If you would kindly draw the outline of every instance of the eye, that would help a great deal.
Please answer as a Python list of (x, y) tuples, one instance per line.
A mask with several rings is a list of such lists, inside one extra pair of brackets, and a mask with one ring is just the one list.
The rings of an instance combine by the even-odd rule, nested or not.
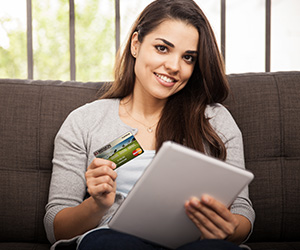
[(184, 54), (183, 59), (189, 63), (193, 63), (195, 60), (196, 59), (195, 56), (189, 55), (185, 55)]
[(167, 47), (163, 45), (156, 45), (155, 47), (157, 50), (158, 51), (162, 53), (166, 53), (167, 51)]

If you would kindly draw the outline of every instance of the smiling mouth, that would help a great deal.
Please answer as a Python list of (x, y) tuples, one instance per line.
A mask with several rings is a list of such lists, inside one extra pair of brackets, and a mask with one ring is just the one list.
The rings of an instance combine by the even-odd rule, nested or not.
[(178, 81), (172, 78), (167, 77), (167, 76), (156, 73), (154, 73), (157, 77), (164, 81), (168, 83), (174, 83)]

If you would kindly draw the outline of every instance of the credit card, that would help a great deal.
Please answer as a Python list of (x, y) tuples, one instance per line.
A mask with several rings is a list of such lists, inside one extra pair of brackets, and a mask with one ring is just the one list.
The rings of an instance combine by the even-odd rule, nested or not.
[(94, 152), (95, 157), (100, 158), (106, 159), (112, 161), (116, 164), (117, 168), (131, 160), (142, 154), (144, 151), (135, 138), (131, 132), (127, 132), (127, 133), (116, 139), (98, 150)]

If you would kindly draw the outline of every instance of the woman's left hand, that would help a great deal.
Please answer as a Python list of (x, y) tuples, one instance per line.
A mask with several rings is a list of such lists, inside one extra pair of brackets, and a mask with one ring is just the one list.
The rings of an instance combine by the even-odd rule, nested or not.
[(227, 207), (220, 202), (211, 197), (207, 195), (203, 195), (201, 200), (194, 197), (185, 203), (186, 212), (188, 216), (194, 223), (201, 232), (201, 239), (227, 239), (234, 235), (239, 224), (239, 220), (233, 215)]

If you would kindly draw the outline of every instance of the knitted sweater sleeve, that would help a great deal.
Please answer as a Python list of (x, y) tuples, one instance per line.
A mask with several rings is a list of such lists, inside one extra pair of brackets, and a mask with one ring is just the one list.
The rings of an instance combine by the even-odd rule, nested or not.
[(87, 168), (87, 157), (85, 145), (86, 129), (83, 128), (84, 124), (84, 113), (79, 110), (75, 110), (69, 115), (61, 127), (55, 139), (54, 155), (53, 160), (53, 167), (49, 193), (48, 203), (46, 206), (46, 213), (44, 219), (44, 224), (48, 239), (52, 243), (56, 242), (54, 234), (53, 224), (56, 214), (64, 208), (79, 205), (83, 200), (86, 193), (85, 173)]
[[(227, 109), (223, 106), (219, 104), (209, 105), (206, 111), (206, 115), (209, 119), (211, 125), (220, 137), (224, 143), (227, 151), (227, 155), (226, 162), (232, 165), (236, 166), (240, 168), (245, 169), (244, 153), (243, 144), (242, 134), (236, 123), (231, 115)], [(255, 217), (255, 213), (249, 196), (248, 185), (238, 196), (233, 203), (231, 207), (231, 212), (235, 214), (240, 214), (247, 218), (251, 223), (252, 228), (251, 231), (252, 233)]]

